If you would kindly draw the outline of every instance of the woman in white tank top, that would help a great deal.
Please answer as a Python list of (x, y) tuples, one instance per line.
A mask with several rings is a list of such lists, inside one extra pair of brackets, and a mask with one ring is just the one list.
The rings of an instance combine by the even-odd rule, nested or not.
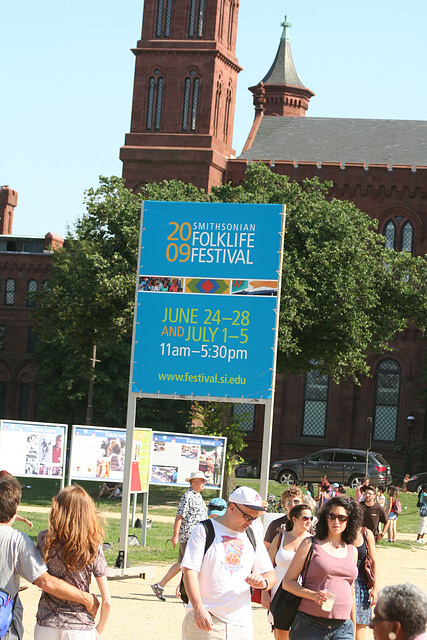
[[(311, 509), (304, 504), (299, 504), (291, 509), (288, 515), (288, 519), (285, 525), (286, 529), (276, 535), (269, 548), (269, 554), (275, 569), (277, 581), (271, 591), (271, 595), (266, 591), (261, 591), (261, 602), (264, 607), (268, 609), (271, 601), (278, 588), (281, 588), (282, 581), (290, 564), (294, 557), (295, 553), (303, 539), (311, 535), (313, 518)], [(288, 640), (290, 631), (280, 630), (274, 627), (273, 615), (269, 612), (268, 616), (269, 620), (273, 627), (275, 640)]]

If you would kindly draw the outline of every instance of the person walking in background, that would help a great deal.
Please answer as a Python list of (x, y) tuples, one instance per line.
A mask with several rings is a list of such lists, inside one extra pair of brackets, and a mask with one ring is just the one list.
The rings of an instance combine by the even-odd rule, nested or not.
[(400, 502), (398, 498), (398, 492), (396, 486), (391, 486), (388, 490), (388, 500), (386, 514), (388, 518), (389, 523), (388, 534), (388, 543), (394, 543), (396, 538), (396, 527), (398, 515), (400, 514), (401, 510)]
[[(261, 595), (261, 602), (262, 606), (268, 609), (276, 591), (282, 587), (282, 582), (287, 570), (291, 563), (299, 546), (303, 540), (311, 535), (311, 528), (313, 516), (310, 508), (305, 504), (299, 504), (291, 509), (288, 515), (288, 519), (286, 525), (282, 526), (283, 530), (276, 535), (269, 549), (269, 555), (276, 573), (276, 583), (271, 590), (271, 597), (265, 589)], [(289, 637), (289, 629), (281, 623), (280, 616), (274, 618), (270, 612), (268, 618), (273, 627), (275, 640), (287, 640)]]
[(206, 506), (201, 494), (205, 487), (206, 483), (206, 479), (205, 474), (201, 471), (191, 472), (191, 474), (185, 481), (190, 483), (190, 486), (181, 498), (178, 507), (177, 514), (175, 518), (173, 534), (171, 540), (174, 549), (179, 542), (179, 548), (178, 561), (171, 566), (163, 578), (157, 583), (150, 586), (158, 599), (165, 602), (164, 589), (167, 583), (181, 571), (181, 565), (188, 539), (198, 523), (207, 518), (207, 513)]
[(368, 477), (364, 477), (361, 483), (356, 489), (355, 499), (359, 502), (360, 502), (364, 501), (364, 493), (367, 486), (369, 486), (370, 479)]
[(226, 511), (223, 515), (211, 520), (215, 536), (213, 542), (205, 552), (207, 531), (202, 523), (196, 526), (188, 542), (182, 564), (185, 585), (189, 600), (182, 628), (182, 640), (252, 640), (253, 628), (250, 587), (268, 591), (275, 583), (275, 574), (265, 546), (250, 538), (247, 532), (250, 525), (264, 509), (260, 495), (252, 489), (243, 485), (230, 494)]
[[(353, 585), (357, 575), (357, 552), (353, 544), (357, 537), (357, 533), (361, 525), (361, 511), (357, 502), (352, 498), (335, 497), (330, 499), (318, 515), (315, 538), (306, 539), (302, 541), (283, 580), (284, 589), (302, 598), (290, 632), (290, 640), (354, 640), (355, 629), (354, 600), (354, 592)], [(303, 587), (298, 581), (313, 543), (313, 553), (306, 572)]]
[[(371, 621), (372, 611), (372, 607), (376, 604), (378, 585), (378, 565), (376, 556), (375, 541), (373, 533), (365, 527), (361, 527), (358, 531), (354, 544), (358, 553), (358, 558), (357, 562), (358, 574), (356, 578), (354, 587), (356, 608), (355, 614), (356, 620), (356, 640), (365, 640), (367, 628)], [(365, 561), (368, 554), (371, 560), (371, 566), (374, 578), (374, 585), (370, 588), (367, 587), (364, 571)], [(364, 515), (361, 511), (361, 519)]]
[[(390, 525), (384, 508), (375, 503), (375, 489), (369, 485), (365, 489), (365, 501), (359, 504), (361, 505), (363, 512), (363, 526), (372, 531), (376, 542), (383, 538)], [(379, 531), (380, 523), (384, 525), (382, 532)]]
[(101, 595), (101, 609), (99, 623), (95, 626), (94, 618), (80, 605), (70, 602), (58, 600), (45, 592), (41, 595), (36, 616), (37, 620), (34, 635), (34, 640), (97, 640), (101, 638), (110, 613), (111, 601), (107, 579), (108, 569), (102, 547), (104, 532), (98, 520), (93, 500), (80, 485), (72, 485), (63, 489), (53, 500), (48, 529), (39, 533), (37, 546), (51, 574), (61, 578), (66, 582), (84, 591), (89, 591), (91, 576), (95, 576)]
[(408, 583), (389, 586), (382, 589), (378, 595), (378, 600), (370, 626), (374, 631), (374, 640), (427, 640), (426, 626), (427, 622), (427, 594), (417, 586)]
[(61, 601), (69, 600), (85, 607), (91, 616), (95, 616), (99, 605), (96, 597), (48, 573), (47, 569), (37, 548), (28, 536), (12, 528), (16, 513), (21, 497), (21, 486), (17, 480), (11, 476), (6, 476), (0, 479), (0, 587), (11, 595), (14, 602), (12, 623), (7, 634), (7, 640), (20, 640), (23, 636), (23, 608), (19, 596), (20, 576), (24, 577), (28, 581)]
[(292, 486), (282, 492), (281, 503), (286, 511), (285, 515), (275, 519), (269, 524), (264, 537), (264, 543), (267, 549), (268, 550), (274, 538), (281, 530), (282, 525), (284, 526), (288, 520), (288, 515), (291, 509), (298, 504), (302, 504), (304, 500), (304, 496), (301, 490), (297, 486)]
[(417, 505), (419, 509), (420, 523), (416, 542), (420, 544), (425, 544), (424, 536), (427, 532), (427, 484), (423, 484), (418, 494), (418, 498)]
[(377, 488), (376, 497), (376, 503), (380, 506), (384, 508), (385, 507), (385, 503), (384, 486), (380, 484)]

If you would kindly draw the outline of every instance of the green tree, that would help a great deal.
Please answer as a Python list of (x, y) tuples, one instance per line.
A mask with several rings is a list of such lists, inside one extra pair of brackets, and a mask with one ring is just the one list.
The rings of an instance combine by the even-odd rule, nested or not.
[[(397, 253), (385, 249), (383, 237), (376, 232), (376, 223), (349, 202), (328, 198), (329, 185), (314, 179), (299, 184), (272, 172), (264, 164), (249, 165), (244, 183), (236, 187), (227, 185), (215, 188), (209, 195), (193, 186), (176, 181), (147, 185), (138, 196), (127, 190), (120, 178), (101, 178), (99, 188), (87, 191), (85, 198), (86, 212), (69, 232), (63, 249), (56, 251), (49, 289), (39, 294), (36, 312), (42, 345), (39, 352), (41, 391), (41, 419), (53, 419), (59, 409), (71, 419), (85, 414), (87, 392), (93, 343), (97, 345), (100, 362), (95, 369), (94, 403), (94, 422), (101, 424), (125, 424), (129, 353), (133, 313), (141, 200), (285, 203), (287, 211), (278, 348), (278, 371), (300, 373), (315, 368), (336, 378), (369, 374), (366, 358), (367, 351), (382, 352), (396, 333), (406, 327), (411, 317), (421, 330), (427, 325), (427, 264), (425, 258), (412, 258), (407, 252)], [(164, 422), (173, 428), (175, 410), (167, 403), (139, 402), (145, 423), (150, 417), (164, 428)], [(187, 406), (176, 418), (183, 429), (188, 415)]]

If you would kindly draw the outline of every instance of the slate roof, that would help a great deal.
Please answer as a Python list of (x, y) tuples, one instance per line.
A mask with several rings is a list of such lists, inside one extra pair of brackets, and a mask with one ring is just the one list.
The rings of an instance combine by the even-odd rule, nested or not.
[(293, 62), (288, 34), (288, 27), (291, 26), (287, 21), (285, 16), (285, 22), (282, 22), (283, 30), (276, 56), (270, 69), (262, 80), (265, 85), (271, 84), (286, 85), (301, 87), (305, 87), (297, 73)]
[(293, 161), (331, 162), (399, 165), (427, 166), (427, 121), (360, 119), (263, 116), (251, 148), (240, 155), (238, 159), (276, 161), (282, 160)]

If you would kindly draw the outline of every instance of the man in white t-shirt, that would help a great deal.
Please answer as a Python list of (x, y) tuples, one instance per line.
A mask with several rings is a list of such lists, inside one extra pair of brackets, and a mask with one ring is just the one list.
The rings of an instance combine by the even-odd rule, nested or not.
[(189, 539), (182, 563), (185, 585), (189, 600), (182, 630), (183, 640), (251, 640), (253, 633), (250, 587), (268, 590), (276, 583), (276, 576), (265, 546), (261, 544), (253, 545), (246, 531), (251, 523), (256, 519), (261, 511), (265, 511), (260, 494), (248, 487), (240, 487), (230, 495), (226, 512), (212, 521), (215, 535), (214, 541), (205, 553), (206, 529), (201, 523), (197, 526)]

